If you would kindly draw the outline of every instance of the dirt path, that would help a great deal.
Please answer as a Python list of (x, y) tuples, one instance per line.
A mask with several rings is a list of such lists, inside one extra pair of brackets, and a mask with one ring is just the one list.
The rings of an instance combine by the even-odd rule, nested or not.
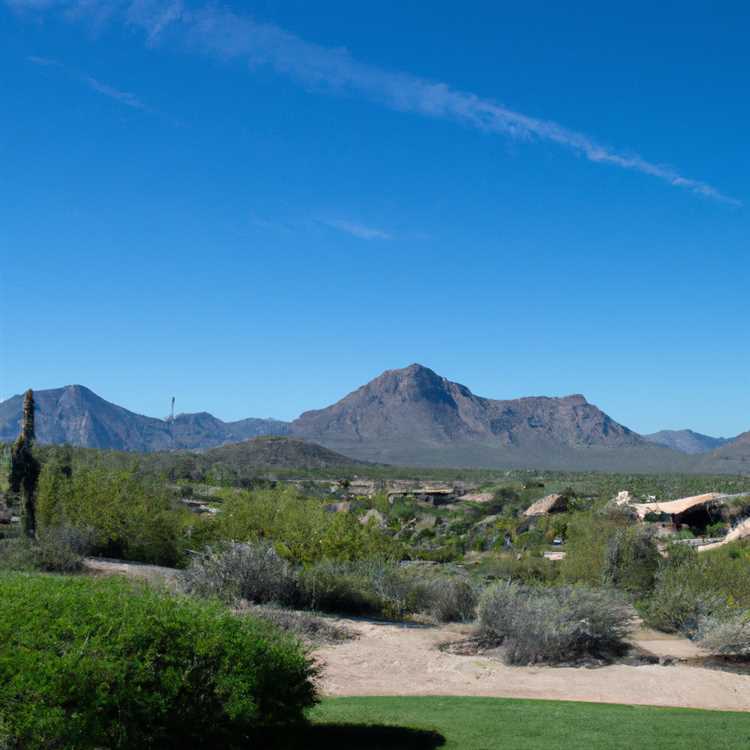
[[(466, 626), (429, 627), (343, 619), (341, 623), (360, 633), (359, 639), (336, 646), (318, 649), (317, 654), (324, 669), (321, 686), (325, 695), (457, 695), (552, 699), (750, 711), (750, 676), (682, 665), (670, 666), (635, 666), (615, 665), (598, 668), (508, 667), (490, 656), (461, 656), (437, 650), (440, 643), (466, 637), (472, 631)], [(690, 657), (696, 654), (695, 647), (683, 639), (645, 631), (640, 645), (658, 656)]]

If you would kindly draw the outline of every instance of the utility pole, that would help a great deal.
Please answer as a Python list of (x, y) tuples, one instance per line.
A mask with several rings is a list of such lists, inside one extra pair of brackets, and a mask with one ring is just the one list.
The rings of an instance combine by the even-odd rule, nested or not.
[(176, 397), (172, 396), (171, 401), (171, 409), (169, 421), (170, 425), (171, 449), (173, 452), (175, 449), (174, 424), (174, 416), (175, 398)]

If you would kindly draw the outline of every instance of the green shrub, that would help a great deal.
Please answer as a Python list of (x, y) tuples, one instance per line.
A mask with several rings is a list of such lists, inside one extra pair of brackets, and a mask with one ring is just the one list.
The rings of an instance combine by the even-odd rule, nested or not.
[(250, 542), (265, 539), (274, 540), (278, 553), (293, 563), (307, 565), (323, 560), (349, 561), (376, 558), (400, 558), (401, 546), (387, 534), (372, 525), (361, 525), (352, 514), (327, 512), (322, 501), (303, 497), (293, 488), (286, 486), (270, 490), (224, 493), (222, 511), (215, 520), (216, 538)]
[(95, 468), (79, 468), (69, 476), (49, 464), (43, 469), (40, 481), (38, 504), (41, 528), (66, 525), (93, 530), (94, 554), (164, 565), (175, 565), (181, 562), (188, 542), (186, 521), (191, 515), (188, 510), (175, 508), (170, 494), (163, 482), (144, 479), (131, 470), (114, 471)]
[(593, 589), (581, 586), (569, 586), (542, 588), (530, 588), (511, 583), (503, 583), (488, 589), (483, 596), (480, 605), (480, 626), (482, 637), (490, 643), (504, 646), (504, 659), (511, 664), (556, 663), (575, 662), (588, 658), (607, 659), (626, 650), (624, 641), (632, 621), (633, 611), (616, 592), (604, 589)]
[(642, 597), (649, 592), (653, 587), (660, 560), (660, 556), (655, 541), (655, 534), (649, 527), (632, 526), (614, 529), (607, 541), (602, 578), (603, 583)]
[(534, 557), (527, 554), (519, 556), (507, 554), (500, 557), (482, 562), (478, 569), (486, 578), (525, 583), (544, 583), (551, 584), (557, 582), (560, 576), (560, 565), (553, 561), (546, 560), (542, 557)]
[(728, 526), (726, 521), (720, 520), (710, 524), (706, 528), (705, 533), (707, 537), (723, 537), (729, 531)]
[(633, 524), (626, 511), (620, 508), (608, 506), (598, 512), (576, 513), (568, 523), (567, 532), (566, 556), (561, 565), (562, 576), (565, 581), (593, 586), (614, 586), (637, 596), (644, 596), (652, 589), (660, 558), (652, 528)]
[(260, 725), (302, 720), (304, 710), (315, 702), (314, 671), (296, 642), (262, 621), (234, 616), (218, 604), (171, 596), (114, 579), (104, 580), (0, 573), (0, 600), (4, 604), (0, 624), (0, 721), (9, 747), (27, 750), (62, 748), (123, 750), (127, 748), (175, 748), (240, 744)]
[(580, 583), (592, 586), (602, 585), (606, 564), (608, 541), (617, 529), (625, 525), (597, 515), (593, 513), (575, 513), (568, 522), (568, 536), (566, 542), (566, 555), (561, 564), (561, 573), (564, 580), (571, 583)]
[(750, 561), (741, 551), (739, 557), (733, 557), (733, 553), (744, 547), (733, 545), (711, 552), (699, 553), (684, 545), (670, 545), (667, 559), (661, 561), (652, 595), (640, 605), (642, 614), (648, 625), (669, 632), (681, 632), (691, 637), (695, 635), (704, 619), (709, 618), (725, 619), (733, 609), (750, 608)]

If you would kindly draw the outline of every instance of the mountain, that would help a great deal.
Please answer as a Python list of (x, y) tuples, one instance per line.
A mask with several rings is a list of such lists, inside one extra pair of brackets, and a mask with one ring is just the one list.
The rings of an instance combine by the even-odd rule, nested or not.
[[(179, 414), (172, 420), (164, 420), (140, 415), (106, 401), (84, 386), (72, 385), (61, 388), (35, 391), (37, 440), (43, 443), (66, 443), (79, 446), (130, 451), (145, 451), (206, 448), (243, 440), (260, 435), (288, 433), (288, 423), (269, 419), (247, 419), (235, 422), (224, 422), (205, 412), (193, 414)], [(0, 441), (12, 441), (17, 437), (21, 421), (23, 396), (16, 395), (0, 404)]]
[(712, 437), (687, 429), (682, 430), (664, 430), (643, 436), (647, 441), (668, 447), (686, 454), (695, 455), (710, 452), (732, 441), (729, 439)]
[(702, 470), (707, 471), (717, 471), (723, 473), (730, 473), (745, 474), (750, 473), (750, 430), (727, 442), (703, 458)]
[(686, 456), (652, 443), (615, 421), (579, 394), (561, 398), (533, 397), (510, 400), (496, 400), (476, 396), (465, 386), (452, 382), (417, 363), (406, 368), (387, 371), (333, 405), (323, 409), (305, 412), (291, 424), (291, 434), (357, 458), (395, 464), (443, 466), (515, 467), (620, 470), (658, 470), (687, 468)]
[(255, 438), (239, 443), (226, 445), (205, 451), (199, 457), (202, 464), (212, 465), (217, 462), (244, 472), (250, 468), (279, 468), (312, 469), (331, 468), (365, 463), (352, 459), (316, 444), (290, 437), (265, 436)]

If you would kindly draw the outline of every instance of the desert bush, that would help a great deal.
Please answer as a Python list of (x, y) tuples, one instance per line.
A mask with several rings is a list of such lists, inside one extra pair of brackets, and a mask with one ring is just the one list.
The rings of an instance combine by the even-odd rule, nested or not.
[(486, 589), (479, 603), (479, 621), (482, 638), (493, 644), (502, 644), (507, 637), (514, 632), (513, 616), (517, 603), (527, 589), (516, 582), (503, 582), (491, 586)]
[(295, 604), (299, 598), (297, 577), (289, 564), (277, 554), (272, 545), (266, 542), (258, 542), (253, 544), (241, 543), (230, 543), (214, 548), (209, 548), (194, 557), (179, 577), (184, 592), (205, 597), (216, 597), (225, 601), (244, 600), (255, 603)]
[(509, 664), (554, 663), (576, 662), (588, 658), (605, 659), (622, 652), (625, 648), (624, 639), (632, 622), (633, 611), (615, 591), (577, 586), (567, 586), (543, 588), (531, 588), (512, 583), (503, 583), (488, 589), (483, 596), (480, 605), (480, 628), (482, 636), (487, 642), (504, 646), (504, 657)]
[(723, 619), (717, 618), (708, 618), (701, 622), (696, 639), (701, 647), (714, 654), (732, 656), (750, 657), (750, 611), (741, 611), (728, 616)]
[(246, 743), (249, 734), (260, 725), (302, 720), (304, 710), (315, 702), (314, 671), (297, 642), (263, 621), (234, 615), (219, 604), (172, 596), (115, 579), (101, 580), (8, 573), (0, 575), (0, 599), (3, 603), (3, 615), (0, 619), (0, 722), (9, 748), (29, 750), (60, 748), (123, 750), (127, 748), (172, 748), (232, 745)]
[(458, 577), (439, 577), (429, 581), (426, 586), (426, 611), (439, 622), (468, 622), (474, 620), (477, 604), (477, 596), (476, 589), (467, 579)]

